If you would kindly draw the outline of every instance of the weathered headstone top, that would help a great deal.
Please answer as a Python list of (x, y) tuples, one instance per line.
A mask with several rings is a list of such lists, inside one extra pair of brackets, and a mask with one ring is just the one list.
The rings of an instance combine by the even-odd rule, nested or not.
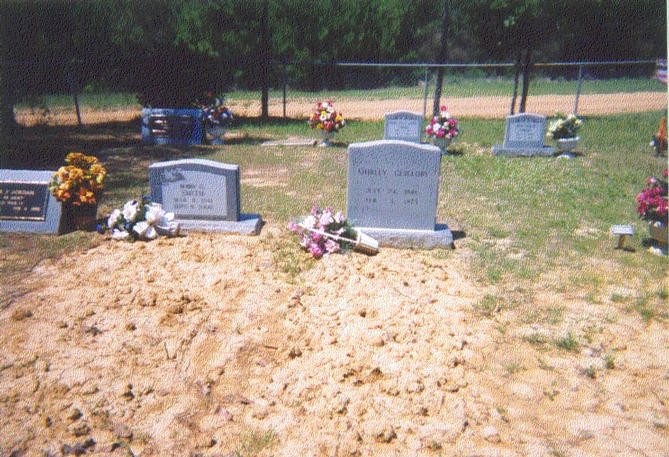
[(28, 232), (57, 234), (61, 232), (62, 206), (50, 192), (48, 186), (52, 179), (55, 171), (14, 170), (0, 169), (0, 231), (9, 232)]
[(185, 159), (155, 163), (149, 166), (149, 179), (152, 200), (162, 204), (164, 209), (175, 214), (175, 220), (184, 230), (227, 231), (246, 233), (256, 233), (259, 228), (260, 216), (240, 215), (240, 170), (238, 165), (228, 164), (202, 159)]
[(384, 135), (384, 140), (400, 140), (420, 143), (423, 127), (423, 119), (420, 114), (408, 111), (398, 111), (385, 114)]
[(514, 115), (506, 117), (506, 127), (504, 141), (502, 146), (497, 145), (492, 147), (494, 155), (519, 156), (553, 155), (554, 149), (548, 146), (544, 146), (544, 140), (546, 129), (546, 117), (538, 114), (524, 113)]
[(436, 218), (441, 152), (437, 146), (397, 140), (381, 140), (371, 142), (350, 144), (348, 148), (349, 163), (348, 169), (347, 218), (357, 227), (378, 240), (381, 245), (400, 247), (419, 247), (426, 248), (449, 245), (453, 242), (450, 230), (437, 229)]

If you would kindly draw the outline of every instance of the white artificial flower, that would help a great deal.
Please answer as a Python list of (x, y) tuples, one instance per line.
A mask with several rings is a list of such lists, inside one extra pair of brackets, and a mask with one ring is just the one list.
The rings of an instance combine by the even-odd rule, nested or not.
[(326, 209), (327, 210), (324, 210), (320, 217), (319, 222), (319, 223), (321, 227), (325, 227), (333, 222), (334, 220), (330, 211)]
[(111, 233), (111, 235), (112, 239), (117, 240), (123, 240), (128, 238), (129, 237), (129, 233), (125, 230), (113, 229)]
[(162, 209), (162, 205), (158, 203), (152, 203), (147, 205), (146, 206), (146, 210), (145, 217), (147, 224), (152, 225), (161, 222), (166, 212)]
[(441, 125), (442, 124), (437, 123), (433, 124), (432, 128), (434, 132), (436, 132), (441, 129)]
[(317, 222), (315, 217), (312, 215), (308, 215), (304, 220), (303, 225), (307, 228), (312, 229), (315, 227), (316, 223)]
[(324, 113), (320, 115), (320, 121), (326, 121), (328, 118), (327, 114)]
[(335, 214), (334, 219), (334, 221), (337, 223), (341, 223), (344, 219), (343, 213), (340, 211), (339, 211)]
[(124, 206), (122, 212), (123, 216), (127, 222), (134, 222), (136, 216), (138, 212), (138, 202), (134, 200), (132, 201), (128, 201)]
[(158, 235), (156, 231), (153, 226), (149, 225), (146, 221), (139, 221), (132, 229), (138, 234), (140, 238), (145, 238), (143, 239), (151, 240), (157, 237)]
[(122, 215), (121, 211), (118, 209), (114, 209), (110, 215), (107, 222), (107, 226), (110, 228), (114, 228), (119, 221), (119, 220)]

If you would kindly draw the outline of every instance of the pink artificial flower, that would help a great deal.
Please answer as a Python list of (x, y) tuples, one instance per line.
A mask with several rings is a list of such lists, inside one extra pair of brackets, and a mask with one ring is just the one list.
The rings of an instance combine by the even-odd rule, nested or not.
[(448, 125), (451, 127), (455, 127), (457, 124), (457, 120), (453, 119), (451, 119), (448, 121)]
[(319, 210), (320, 209), (316, 206), (313, 206), (311, 210), (311, 215), (314, 215), (312, 216), (317, 217)]
[(665, 178), (669, 176), (669, 170), (665, 168), (662, 172), (663, 177), (665, 177)]
[(316, 258), (320, 258), (323, 254), (323, 251), (321, 247), (317, 244), (312, 244), (310, 248), (310, 251), (312, 255)]
[(447, 107), (446, 105), (442, 105), (440, 108), (441, 111), (447, 111)]
[(299, 226), (293, 221), (291, 221), (289, 225), (289, 230), (293, 232), (298, 232), (299, 230)]
[(328, 254), (337, 252), (339, 249), (339, 244), (335, 241), (331, 239), (330, 239), (325, 242), (325, 250), (326, 250)]
[(335, 214), (334, 219), (336, 223), (340, 223), (344, 221), (344, 216), (342, 212), (340, 211), (339, 211)]
[(656, 183), (658, 182), (656, 178), (652, 177), (651, 177), (647, 179), (647, 185), (657, 184)]
[(321, 241), (322, 237), (322, 235), (318, 233), (313, 233), (311, 234), (313, 241), (317, 243)]
[(445, 131), (442, 129), (440, 129), (440, 130), (436, 132), (436, 137), (439, 138), (443, 138), (445, 135)]
[(428, 135), (432, 135), (433, 133), (432, 127), (433, 126), (429, 125), (426, 128), (426, 134)]
[(457, 134), (457, 133), (454, 129), (450, 129), (452, 130), (449, 130), (449, 134), (451, 137), (455, 137)]

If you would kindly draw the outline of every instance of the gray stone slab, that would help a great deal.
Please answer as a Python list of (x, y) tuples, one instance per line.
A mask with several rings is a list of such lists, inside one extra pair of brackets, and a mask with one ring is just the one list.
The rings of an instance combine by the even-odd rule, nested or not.
[(175, 219), (175, 222), (179, 223), (180, 231), (224, 232), (225, 233), (235, 233), (247, 235), (255, 235), (259, 233), (263, 223), (260, 215), (254, 214), (240, 214), (240, 221), (214, 221)]
[(55, 171), (16, 170), (0, 169), (0, 232), (23, 232), (57, 234), (62, 233), (64, 226), (62, 212), (62, 204), (47, 190)]
[(398, 111), (385, 114), (384, 131), (384, 140), (399, 140), (420, 143), (423, 129), (423, 117), (418, 113), (407, 111)]
[(453, 246), (453, 235), (450, 229), (444, 224), (437, 224), (434, 230), (413, 230), (391, 229), (363, 227), (355, 227), (359, 230), (377, 240), (382, 247), (406, 248), (421, 249), (445, 248)]
[(311, 139), (301, 139), (296, 139), (271, 140), (261, 143), (261, 146), (269, 147), (270, 146), (314, 146), (317, 142), (317, 140)]
[(238, 165), (228, 164), (202, 159), (186, 159), (155, 163), (149, 166), (149, 179), (153, 201), (161, 203), (166, 211), (174, 212), (176, 221), (183, 230), (217, 231), (239, 233), (257, 233), (261, 225), (261, 218), (257, 215), (240, 215), (240, 170)]
[(492, 147), (493, 154), (496, 156), (517, 157), (527, 157), (542, 156), (549, 157), (555, 155), (555, 149), (549, 146), (545, 146), (541, 148), (508, 148), (500, 145), (496, 145)]
[(546, 129), (546, 117), (542, 115), (529, 113), (516, 114), (506, 117), (506, 125), (505, 136), (503, 145), (496, 145), (492, 148), (493, 154), (498, 156), (519, 157), (548, 156), (554, 155), (554, 148), (543, 145)]

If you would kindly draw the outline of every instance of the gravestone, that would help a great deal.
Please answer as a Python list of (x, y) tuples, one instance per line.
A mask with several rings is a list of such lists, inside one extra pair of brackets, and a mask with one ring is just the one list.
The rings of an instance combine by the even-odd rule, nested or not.
[(436, 224), (436, 216), (441, 154), (441, 150), (436, 146), (396, 140), (382, 140), (369, 142), (351, 144), (348, 148), (348, 161), (347, 217), (356, 228), (378, 240), (381, 246), (419, 248), (426, 249), (451, 246), (453, 239), (452, 232), (443, 224)]
[(55, 172), (51, 171), (17, 170), (0, 169), (0, 232), (27, 232), (57, 234), (62, 232), (64, 228), (62, 213), (62, 205), (49, 191), (48, 186)]
[(238, 165), (226, 164), (209, 160), (197, 159), (185, 159), (155, 163), (149, 166), (149, 179), (152, 200), (163, 205), (164, 210), (175, 214), (175, 222), (179, 223), (181, 230), (229, 232), (247, 234), (258, 234), (262, 223), (260, 215), (240, 213), (240, 170)]
[(202, 114), (202, 110), (196, 109), (155, 109), (144, 108), (142, 111), (142, 118), (141, 137), (142, 143), (149, 144), (198, 144), (202, 143), (204, 135), (201, 120)]
[(553, 147), (545, 146), (543, 142), (546, 132), (546, 117), (542, 115), (526, 113), (516, 114), (506, 117), (506, 125), (505, 136), (503, 145), (495, 145), (492, 149), (495, 156), (507, 156), (511, 157), (524, 156), (528, 157), (535, 156), (553, 156), (555, 151)]
[(420, 114), (407, 111), (398, 111), (385, 114), (384, 133), (384, 140), (400, 140), (420, 143), (423, 129), (423, 118)]

